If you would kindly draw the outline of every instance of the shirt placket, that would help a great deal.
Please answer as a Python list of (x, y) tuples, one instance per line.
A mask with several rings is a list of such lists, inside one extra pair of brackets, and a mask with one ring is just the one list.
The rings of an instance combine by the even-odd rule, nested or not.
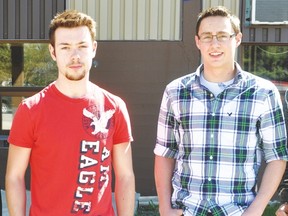
[(208, 130), (207, 131), (206, 141), (205, 152), (205, 182), (204, 186), (206, 189), (206, 196), (205, 194), (206, 199), (210, 204), (210, 206), (213, 199), (214, 201), (214, 194), (217, 193), (217, 189), (216, 184), (217, 179), (215, 179), (216, 174), (217, 170), (217, 151), (218, 153), (217, 147), (219, 120), (219, 115), (216, 113), (219, 113), (219, 108), (221, 104), (220, 100), (214, 97), (214, 96), (211, 92), (210, 96), (210, 100), (208, 102), (208, 107), (207, 126)]

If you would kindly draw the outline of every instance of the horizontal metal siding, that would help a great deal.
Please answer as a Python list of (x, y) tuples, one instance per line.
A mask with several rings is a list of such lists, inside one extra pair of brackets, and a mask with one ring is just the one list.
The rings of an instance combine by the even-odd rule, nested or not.
[(243, 37), (242, 42), (247, 43), (272, 44), (283, 44), (287, 45), (288, 43), (288, 29), (287, 27), (279, 26), (250, 26), (248, 27), (244, 27), (243, 32)]
[[(288, 43), (288, 30), (287, 25), (259, 24), (251, 24), (252, 16), (252, 0), (246, 0), (241, 4), (243, 4), (242, 19), (242, 32), (243, 34), (242, 43), (253, 44), (261, 44), (278, 45), (276, 44), (283, 45), (287, 45)], [(281, 0), (277, 1), (281, 3)], [(277, 2), (274, 3), (277, 4)]]
[(81, 0), (83, 1), (75, 0), (67, 0), (67, 9), (75, 9), (88, 14), (96, 20), (97, 24), (97, 39), (100, 40), (177, 40), (182, 40), (181, 28), (182, 18), (182, 0)]
[(0, 40), (44, 40), (48, 39), (48, 29), (50, 21), (57, 12), (58, 11), (63, 11), (65, 8), (65, 0), (0, 0)]

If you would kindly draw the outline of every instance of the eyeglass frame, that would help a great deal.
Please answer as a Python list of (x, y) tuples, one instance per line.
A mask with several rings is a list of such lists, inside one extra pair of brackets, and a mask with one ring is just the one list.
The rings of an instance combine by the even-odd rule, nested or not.
[[(216, 37), (216, 39), (218, 42), (223, 43), (228, 41), (233, 37), (237, 35), (236, 33), (230, 34), (227, 32), (217, 32), (217, 33), (213, 35), (212, 33), (208, 32), (204, 33), (203, 33), (200, 35), (197, 34), (198, 39), (203, 43), (210, 43), (212, 42), (214, 37)], [(202, 34), (206, 34), (208, 35), (209, 33), (209, 36), (212, 36), (211, 39), (212, 40), (206, 41), (201, 40), (201, 35), (204, 35)], [(221, 36), (218, 34), (227, 34), (228, 37), (227, 40), (221, 41), (221, 38), (220, 41), (218, 37)]]

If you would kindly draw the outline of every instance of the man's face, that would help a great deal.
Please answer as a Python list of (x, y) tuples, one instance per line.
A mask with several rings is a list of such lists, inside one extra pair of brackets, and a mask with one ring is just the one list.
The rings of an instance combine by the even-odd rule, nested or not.
[[(234, 58), (236, 49), (241, 43), (242, 34), (240, 32), (236, 35), (233, 29), (229, 18), (225, 17), (217, 16), (212, 16), (203, 19), (200, 25), (199, 29), (198, 36), (195, 36), (195, 41), (197, 46), (201, 53), (202, 58), (205, 68), (210, 69), (215, 69), (219, 68), (224, 70), (234, 64)], [(208, 42), (203, 39), (207, 36), (211, 35), (228, 35), (228, 39), (224, 41), (220, 41), (214, 36), (213, 37), (211, 42)], [(198, 39), (199, 35), (203, 40)], [(219, 40), (221, 40), (220, 36)]]
[(97, 47), (96, 41), (92, 41), (88, 27), (84, 26), (79, 27), (71, 28), (58, 28), (55, 32), (55, 46), (53, 47), (49, 44), (49, 49), (51, 56), (57, 63), (59, 74), (59, 78), (65, 78), (72, 81), (76, 81), (81, 80), (85, 77), (87, 78), (92, 64), (92, 60), (95, 56)]

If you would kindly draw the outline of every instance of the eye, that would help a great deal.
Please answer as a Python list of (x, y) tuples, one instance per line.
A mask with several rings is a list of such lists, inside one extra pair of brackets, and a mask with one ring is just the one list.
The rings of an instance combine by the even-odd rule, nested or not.
[(210, 34), (203, 34), (205, 35), (201, 35), (202, 39), (206, 40), (210, 40), (212, 37), (212, 35)]
[(219, 33), (218, 35), (217, 33), (217, 38), (220, 39), (224, 40), (229, 38), (229, 35), (225, 33)]
[(83, 49), (88, 47), (88, 44), (84, 42), (78, 44), (78, 48)]
[(80, 45), (82, 46), (78, 46), (81, 48), (87, 48), (87, 45)]
[(70, 48), (67, 46), (63, 46), (59, 49), (64, 50), (68, 50)]

